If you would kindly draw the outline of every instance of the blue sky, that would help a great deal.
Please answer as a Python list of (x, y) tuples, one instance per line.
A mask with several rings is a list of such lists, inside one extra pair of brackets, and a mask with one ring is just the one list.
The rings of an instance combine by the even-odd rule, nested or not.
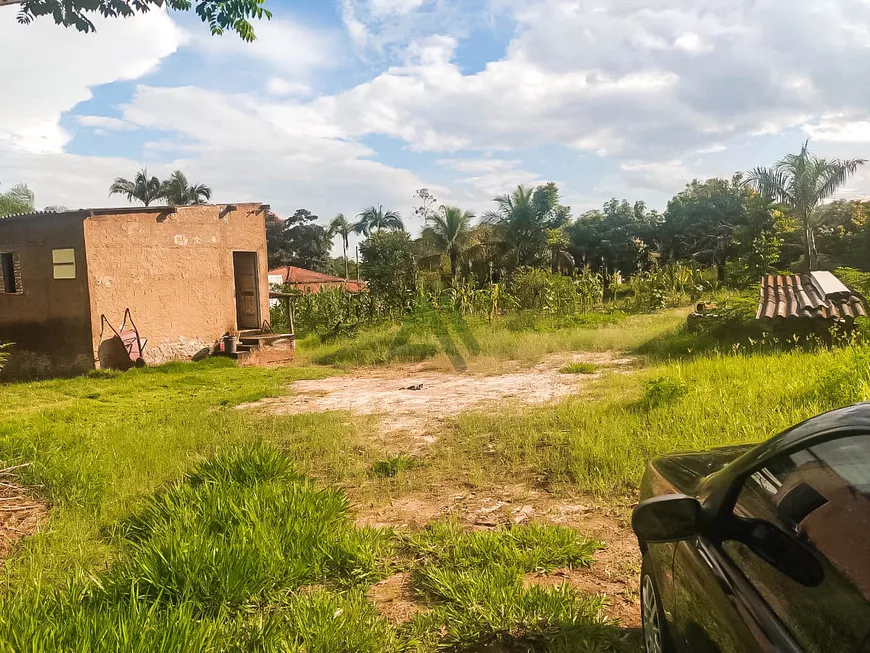
[[(556, 181), (577, 215), (615, 196), (661, 208), (694, 177), (723, 176), (772, 162), (811, 136), (813, 149), (826, 156), (853, 157), (870, 154), (870, 0), (739, 0), (458, 0), (267, 0), (274, 19), (257, 25), (258, 42), (246, 45), (232, 34), (213, 38), (194, 14), (157, 12), (127, 20), (97, 20), (97, 34), (82, 35), (42, 19), (27, 27), (16, 24), (14, 7), (0, 7), (0, 42), (17, 56), (0, 58), (0, 70), (9, 99), (0, 106), (0, 188), (23, 180), (35, 190), (38, 205), (108, 206), (123, 200), (106, 196), (112, 177), (131, 176), (142, 165), (161, 177), (180, 167), (193, 181), (211, 184), (217, 201), (264, 201), (284, 215), (304, 206), (327, 220), (340, 211), (351, 215), (375, 203), (409, 214), (415, 189), (429, 187), (440, 201), (483, 212), (495, 195), (522, 184)], [(842, 191), (846, 198), (870, 194), (870, 173), (864, 171)]]

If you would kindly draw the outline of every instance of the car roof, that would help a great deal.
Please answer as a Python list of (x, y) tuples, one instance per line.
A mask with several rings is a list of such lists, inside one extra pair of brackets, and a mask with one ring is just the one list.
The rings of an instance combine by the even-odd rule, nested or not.
[(815, 436), (833, 432), (854, 429), (865, 430), (870, 434), (870, 402), (864, 402), (854, 405), (830, 411), (811, 418), (792, 427), (752, 449), (734, 461), (733, 470), (745, 469), (780, 452), (790, 449)]
[(863, 402), (854, 405), (830, 411), (811, 418), (789, 429), (770, 440), (769, 443), (782, 447), (786, 447), (799, 441), (808, 436), (833, 430), (852, 427), (857, 428), (870, 428), (870, 402)]

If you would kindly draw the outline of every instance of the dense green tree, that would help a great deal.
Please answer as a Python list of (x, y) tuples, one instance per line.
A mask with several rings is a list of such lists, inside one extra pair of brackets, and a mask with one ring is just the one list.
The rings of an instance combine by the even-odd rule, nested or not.
[(169, 204), (178, 206), (187, 205), (198, 205), (207, 203), (211, 198), (212, 190), (207, 184), (190, 184), (183, 172), (179, 170), (175, 170), (168, 180), (163, 181), (161, 185), (161, 190), (162, 198), (166, 200)]
[(436, 251), (448, 257), (450, 262), (451, 276), (456, 279), (462, 257), (471, 239), (472, 233), (472, 222), (475, 217), (474, 213), (466, 211), (454, 206), (441, 206), (439, 210), (431, 215), (428, 222), (428, 226), (424, 228), (422, 235), (423, 240), (431, 244)]
[(568, 248), (577, 265), (588, 265), (595, 270), (601, 270), (611, 274), (618, 271), (625, 275), (630, 275), (641, 269), (648, 267), (657, 249), (655, 238), (662, 217), (655, 211), (648, 210), (643, 202), (632, 203), (612, 199), (603, 206), (602, 210), (589, 211), (567, 227), (566, 231), (570, 244)]
[(96, 29), (88, 14), (98, 13), (107, 17), (128, 17), (138, 13), (145, 13), (154, 8), (159, 9), (165, 5), (175, 11), (188, 11), (195, 6), (196, 16), (209, 25), (212, 35), (220, 35), (226, 31), (235, 32), (245, 41), (254, 41), (255, 35), (250, 19), (270, 19), (272, 14), (264, 6), (264, 0), (177, 0), (11, 0), (20, 2), (21, 8), (18, 15), (19, 23), (28, 24), (38, 17), (51, 16), (56, 23), (65, 27), (73, 27), (82, 32), (92, 32)]
[(358, 216), (359, 220), (354, 226), (354, 231), (369, 237), (372, 233), (384, 230), (400, 231), (404, 230), (404, 225), (400, 214), (396, 211), (389, 210), (385, 211), (382, 205), (377, 206), (373, 206), (366, 209)]
[(110, 187), (110, 191), (109, 196), (117, 194), (126, 196), (127, 201), (132, 203), (135, 200), (140, 202), (147, 206), (156, 201), (163, 198), (163, 186), (159, 179), (155, 176), (148, 177), (147, 168), (143, 168), (137, 172), (132, 180), (120, 177), (116, 178)]
[(870, 271), (870, 201), (862, 200), (841, 200), (822, 205), (814, 212), (813, 219), (817, 235), (816, 240), (820, 267), (831, 269), (838, 266), (846, 266)]
[(328, 229), (328, 234), (331, 240), (337, 235), (341, 237), (343, 252), (344, 268), (344, 278), (349, 280), (349, 263), (347, 255), (350, 234), (353, 233), (353, 225), (348, 221), (344, 215), (340, 213), (332, 220)]
[(570, 208), (560, 205), (558, 189), (552, 182), (533, 189), (528, 187), (519, 186), (509, 194), (497, 196), (493, 200), (497, 205), (495, 209), (484, 214), (484, 220), (493, 226), (492, 236), (500, 251), (500, 268), (513, 269), (522, 266), (532, 266), (548, 259), (548, 230), (564, 226), (570, 219)]
[(266, 219), (266, 230), (269, 267), (295, 266), (320, 272), (327, 272), (330, 267), (330, 258), (331, 240), (326, 229), (314, 223), (319, 218), (306, 209), (299, 209), (290, 218), (282, 219), (270, 212)]
[(35, 197), (33, 192), (28, 188), (26, 184), (18, 184), (11, 187), (8, 191), (0, 192), (0, 218), (11, 215), (31, 213), (35, 211)]
[(417, 268), (414, 252), (414, 244), (406, 231), (384, 231), (374, 233), (359, 245), (359, 249), (362, 260), (361, 264), (363, 277), (366, 281), (372, 293), (392, 308), (403, 309), (409, 305), (415, 291), (417, 275)]
[(804, 264), (807, 271), (815, 270), (818, 264), (815, 238), (816, 228), (812, 214), (824, 200), (829, 198), (867, 161), (863, 159), (840, 160), (816, 157), (810, 153), (808, 140), (798, 154), (789, 154), (770, 168), (759, 167), (749, 173), (747, 182), (764, 195), (788, 209), (800, 223), (804, 248)]
[(719, 281), (725, 282), (730, 263), (736, 262), (740, 278), (734, 281), (755, 281), (763, 274), (773, 270), (780, 259), (781, 237), (785, 222), (776, 219), (769, 200), (748, 186), (741, 175), (737, 174), (730, 179), (713, 178), (705, 181), (694, 180), (668, 203), (658, 237), (663, 257), (668, 260), (691, 261), (716, 267)]

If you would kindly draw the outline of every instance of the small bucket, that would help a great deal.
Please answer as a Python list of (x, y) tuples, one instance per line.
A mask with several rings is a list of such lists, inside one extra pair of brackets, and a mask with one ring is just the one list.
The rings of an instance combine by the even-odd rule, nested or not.
[(224, 349), (225, 353), (229, 354), (233, 354), (237, 353), (237, 340), (235, 336), (229, 335), (224, 337), (223, 341), (224, 343)]

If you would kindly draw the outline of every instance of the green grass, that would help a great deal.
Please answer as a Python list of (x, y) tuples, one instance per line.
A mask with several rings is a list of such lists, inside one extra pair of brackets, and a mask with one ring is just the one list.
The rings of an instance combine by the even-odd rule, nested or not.
[[(236, 443), (263, 438), (295, 440), (298, 429), (310, 426), (311, 419), (287, 420), (282, 424), (254, 419), (249, 411), (234, 410), (235, 405), (286, 392), (286, 385), (295, 379), (325, 376), (326, 370), (295, 368), (268, 370), (237, 367), (220, 360), (207, 363), (180, 365), (43, 382), (0, 385), (0, 461), (9, 464), (29, 462), (33, 465), (22, 470), (21, 480), (28, 485), (38, 485), (40, 493), (53, 507), (50, 525), (24, 542), (23, 551), (10, 562), (10, 577), (65, 577), (72, 568), (100, 563), (115, 556), (116, 547), (100, 535), (100, 529), (127, 514), (144, 497), (169, 480), (179, 477), (200, 459)], [(345, 418), (335, 413), (321, 418), (317, 442), (330, 438), (330, 449), (343, 444)], [(308, 448), (300, 456), (314, 456), (318, 453)]]
[(391, 478), (420, 466), (422, 463), (419, 459), (411, 456), (400, 454), (389, 458), (376, 461), (372, 466), (370, 470), (370, 474), (375, 477), (384, 478)]
[(555, 488), (578, 488), (605, 496), (633, 496), (648, 460), (664, 453), (762, 441), (789, 427), (824, 411), (870, 399), (870, 347), (852, 346), (841, 349), (771, 354), (715, 355), (655, 366), (632, 375), (610, 375), (590, 386), (583, 396), (531, 410), (523, 406), (467, 413), (459, 416), (449, 434), (441, 438), (432, 451), (434, 463), (474, 483), (497, 483), (521, 479)]
[(559, 369), (560, 374), (582, 374), (586, 375), (595, 374), (598, 370), (598, 366), (589, 362), (577, 362), (568, 364)]
[[(38, 533), (21, 541), (6, 563), (5, 588), (0, 594), (0, 651), (378, 651), (631, 650), (624, 632), (601, 617), (601, 600), (563, 586), (546, 588), (522, 583), (526, 572), (589, 565), (599, 545), (570, 530), (530, 524), (487, 533), (465, 532), (452, 523), (437, 523), (417, 534), (354, 526), (347, 496), (383, 501), (401, 493), (453, 485), (481, 488), (521, 483), (558, 492), (593, 492), (609, 500), (632, 499), (647, 460), (661, 453), (759, 441), (818, 412), (870, 398), (870, 349), (856, 344), (835, 350), (696, 354), (665, 361), (666, 339), (681, 338), (682, 311), (666, 311), (656, 315), (628, 317), (616, 324), (516, 331), (507, 322), (448, 324), (460, 359), (481, 369), (506, 359), (533, 361), (559, 350), (631, 350), (653, 340), (664, 347), (642, 369), (590, 379), (581, 396), (534, 408), (511, 403), (450, 418), (422, 459), (400, 454), (373, 435), (375, 421), (341, 412), (275, 416), (235, 406), (287, 392), (290, 381), (333, 374), (323, 367), (256, 369), (215, 361), (53, 381), (0, 385), (0, 461), (9, 464), (32, 462), (21, 474), (51, 505), (51, 519)], [(377, 364), (397, 362), (395, 338), (404, 329), (405, 344), (442, 346), (429, 360), (454, 365), (431, 324), (362, 332), (354, 355), (349, 342), (315, 346), (306, 360), (330, 355)], [(403, 626), (386, 621), (366, 597), (370, 585), (396, 571), (409, 572), (413, 597), (423, 610)]]
[[(150, 495), (136, 513), (116, 523), (110, 535), (120, 541), (121, 555), (109, 568), (77, 573), (59, 587), (38, 583), (17, 587), (0, 597), (0, 650), (150, 651), (379, 652), (458, 650), (484, 650), (496, 644), (547, 643), (549, 651), (584, 642), (583, 650), (622, 651), (630, 646), (622, 632), (600, 616), (601, 599), (581, 595), (565, 586), (547, 588), (522, 586), (522, 573), (565, 566), (588, 566), (601, 545), (560, 527), (527, 526), (487, 533), (466, 533), (454, 524), (436, 524), (418, 535), (400, 535), (389, 529), (356, 528), (349, 519), (347, 498), (341, 491), (320, 488), (294, 470), (291, 460), (272, 446), (251, 444), (232, 448), (201, 463), (182, 479)], [(367, 587), (399, 568), (411, 570), (415, 594), (425, 609), (409, 623), (399, 627), (385, 620), (365, 598)]]
[(563, 322), (516, 315), (500, 318), (491, 323), (478, 318), (463, 318), (447, 314), (436, 314), (398, 324), (386, 324), (364, 330), (352, 339), (342, 339), (324, 343), (315, 336), (299, 341), (299, 361), (345, 367), (387, 365), (412, 362), (431, 361), (433, 365), (445, 369), (471, 369), (483, 371), (496, 369), (504, 361), (536, 362), (545, 356), (556, 352), (582, 350), (588, 351), (629, 350), (674, 330), (685, 321), (687, 309), (673, 309), (650, 315), (606, 315), (601, 318)]

